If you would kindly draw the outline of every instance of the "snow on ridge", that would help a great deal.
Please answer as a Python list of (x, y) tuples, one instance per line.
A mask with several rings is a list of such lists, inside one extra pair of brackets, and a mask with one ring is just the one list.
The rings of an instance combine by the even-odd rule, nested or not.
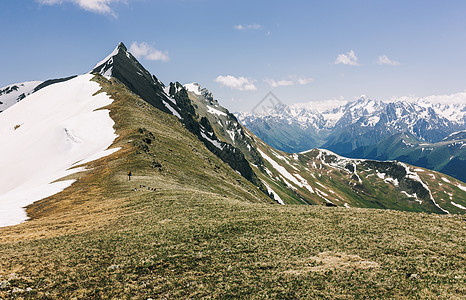
[[(179, 119), (182, 119), (181, 115), (168, 103), (162, 99), (163, 104), (169, 109), (171, 113)], [(170, 96), (169, 98), (168, 96), (167, 98), (171, 100)]]
[(28, 81), (26, 82), (13, 84), (0, 88), (0, 112), (5, 110), (14, 105), (22, 99), (20, 98), (30, 95), (38, 85), (42, 83), (42, 81)]
[(104, 59), (95, 65), (92, 69), (93, 70), (98, 67), (105, 63), (114, 56), (118, 54), (120, 45), (118, 45), (113, 51), (112, 53), (111, 53)]
[(279, 204), (284, 205), (286, 204), (284, 202), (279, 196), (267, 183), (263, 182), (263, 183), (266, 187), (269, 193), (271, 193), (274, 197), (274, 198)]
[(201, 92), (201, 88), (199, 84), (197, 83), (189, 83), (184, 85), (184, 87), (189, 91), (195, 94), (200, 96), (202, 94)]
[(224, 146), (222, 146), (220, 142), (212, 139), (206, 135), (202, 130), (201, 132), (200, 132), (203, 138), (207, 140), (216, 147), (221, 150), (222, 150)]
[(418, 181), (428, 192), (431, 200), (434, 204), (436, 206), (445, 213), (450, 214), (449, 211), (446, 210), (439, 206), (439, 205), (435, 200), (433, 197), (432, 193), (428, 186), (424, 183), (417, 173), (411, 171), (407, 165), (403, 163), (399, 162), (397, 162), (400, 166), (404, 167), (406, 172), (406, 177), (413, 180)]
[(466, 207), (463, 206), (452, 201), (451, 200), (451, 204), (461, 209), (466, 210)]
[(261, 150), (259, 149), (257, 149), (258, 151), (264, 159), (268, 161), (277, 171), (287, 179), (289, 180), (298, 186), (303, 187), (303, 184), (296, 179), (298, 178), (295, 177), (290, 173), (282, 166), (276, 162), (276, 161), (271, 158)]
[(446, 137), (442, 140), (445, 140), (455, 135), (462, 133), (466, 133), (466, 130), (460, 130), (462, 131), (457, 131), (450, 134)]
[(227, 114), (223, 112), (208, 105), (205, 107), (207, 107), (208, 113), (213, 114), (220, 116), (225, 116), (226, 118)]
[(119, 148), (108, 149), (117, 137), (113, 128), (115, 122), (110, 118), (109, 110), (101, 108), (112, 103), (112, 99), (106, 94), (102, 93), (92, 96), (102, 88), (98, 83), (91, 81), (94, 75), (86, 74), (77, 77), (65, 82), (55, 84), (44, 88), (29, 96), (0, 115), (0, 163), (2, 170), (0, 177), (0, 227), (18, 224), (26, 220), (27, 216), (23, 207), (32, 203), (60, 192), (71, 185), (75, 180), (58, 181), (59, 179), (85, 169), (72, 167), (106, 156), (119, 150)]
[(461, 185), (462, 184), (457, 184), (457, 187), (464, 191), (466, 191), (466, 187)]

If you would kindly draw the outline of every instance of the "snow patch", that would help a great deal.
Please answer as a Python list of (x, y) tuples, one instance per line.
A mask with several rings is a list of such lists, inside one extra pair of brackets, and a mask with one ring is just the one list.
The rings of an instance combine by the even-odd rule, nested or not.
[(429, 193), (430, 198), (431, 200), (434, 204), (436, 206), (441, 210), (446, 213), (449, 214), (449, 211), (446, 210), (440, 207), (433, 197), (432, 193), (428, 186), (423, 182), (417, 173), (413, 172), (412, 173), (410, 169), (406, 164), (399, 162), (398, 163), (398, 164), (404, 167), (407, 175), (405, 176), (408, 178), (419, 182)]
[(309, 185), (308, 181), (298, 174), (294, 174), (294, 176), (300, 180), (303, 187), (304, 187), (309, 191), (312, 193), (314, 193), (314, 192), (313, 188)]
[(461, 209), (466, 210), (466, 207), (463, 206), (452, 201), (451, 204)]
[(298, 186), (303, 187), (303, 184), (296, 179), (298, 178), (295, 177), (290, 173), (282, 166), (280, 165), (266, 154), (262, 151), (259, 149), (257, 149), (258, 151), (264, 159), (268, 161), (277, 171), (287, 179), (292, 182)]
[(269, 193), (271, 193), (274, 197), (274, 198), (279, 204), (284, 205), (285, 205), (284, 201), (280, 198), (278, 194), (268, 185), (264, 182), (263, 182), (267, 189)]
[(106, 58), (101, 61), (94, 66), (93, 70), (105, 63), (114, 56), (118, 54), (119, 44), (113, 51), (113, 52), (109, 54)]
[[(169, 109), (171, 113), (179, 119), (182, 119), (181, 115), (170, 105), (166, 102), (167, 101), (162, 100), (163, 104)], [(168, 99), (170, 99), (169, 97)]]
[(416, 193), (412, 194), (408, 194), (406, 191), (402, 191), (400, 192), (408, 197), (413, 198), (414, 198), (416, 202), (419, 202), (417, 203), (422, 204), (422, 200), (421, 200), (418, 198)]
[(188, 83), (190, 84), (185, 84), (184, 86), (186, 89), (187, 90), (199, 96), (201, 95), (201, 88), (199, 84), (197, 83)]
[(464, 191), (466, 191), (466, 187), (461, 185), (462, 184), (457, 184), (457, 187)]
[(223, 148), (223, 147), (220, 142), (217, 141), (212, 139), (205, 134), (205, 133), (201, 131), (201, 133), (202, 137), (209, 141), (211, 143), (216, 147), (220, 149), (221, 151)]
[(226, 118), (227, 114), (223, 112), (208, 105), (205, 107), (207, 107), (208, 113), (214, 114), (220, 116), (225, 116)]

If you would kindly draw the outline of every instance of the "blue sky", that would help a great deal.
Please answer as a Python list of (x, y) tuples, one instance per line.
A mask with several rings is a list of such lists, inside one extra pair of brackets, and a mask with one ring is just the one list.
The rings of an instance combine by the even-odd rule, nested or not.
[(466, 1), (394, 0), (287, 1), (154, 0), (16, 0), (0, 2), (0, 25), (3, 41), (0, 50), (0, 86), (30, 80), (43, 80), (88, 72), (98, 61), (107, 56), (121, 40), (135, 52), (144, 66), (166, 84), (172, 81), (186, 83), (195, 81), (211, 90), (220, 103), (233, 111), (248, 111), (270, 91), (286, 103), (321, 101), (329, 99), (353, 99), (363, 94), (379, 100), (411, 95), (422, 97), (433, 95), (458, 93), (466, 91)]

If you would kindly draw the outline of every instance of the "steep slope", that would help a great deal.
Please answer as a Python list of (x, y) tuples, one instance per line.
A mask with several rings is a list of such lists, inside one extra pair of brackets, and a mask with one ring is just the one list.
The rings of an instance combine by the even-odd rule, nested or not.
[(27, 82), (15, 84), (0, 88), (0, 113), (10, 107), (22, 100), (27, 96), (32, 93), (37, 86), (42, 83), (39, 81), (31, 81)]
[(215, 100), (212, 93), (205, 88), (201, 88), (198, 83), (184, 85), (188, 92), (189, 98), (192, 102), (196, 115), (200, 118), (201, 122), (210, 128), (216, 138), (223, 142), (231, 145), (242, 152), (247, 159), (252, 163), (258, 165), (262, 165), (262, 160), (260, 155), (252, 144), (252, 140), (233, 114), (219, 104), (217, 100)]
[[(250, 162), (253, 169), (266, 188), (266, 192), (279, 203), (322, 204), (331, 206), (362, 207), (443, 213), (466, 213), (466, 194), (462, 188), (466, 184), (452, 179), (446, 186), (444, 181), (438, 184), (442, 177), (424, 169), (413, 167), (394, 161), (382, 162), (344, 158), (328, 151), (318, 149), (298, 154), (288, 154), (273, 149), (239, 124), (236, 118), (223, 108), (208, 90), (196, 84), (188, 84), (184, 86), (189, 90), (189, 95), (197, 116), (209, 120), (210, 131), (220, 140), (231, 144), (242, 151)], [(411, 140), (417, 140), (411, 134)]]
[[(108, 107), (118, 136), (111, 147), (121, 147), (120, 151), (91, 163), (78, 181), (62, 193), (34, 204), (28, 210), (34, 219), (16, 226), (0, 228), (0, 276), (3, 287), (0, 291), (1, 298), (46, 298), (53, 299), (86, 298), (194, 298), (198, 297), (241, 298), (247, 295), (282, 298), (454, 298), (464, 294), (466, 272), (461, 250), (465, 245), (464, 219), (460, 216), (443, 216), (382, 210), (334, 208), (298, 205), (269, 205), (256, 187), (235, 172), (212, 153), (174, 117), (149, 105), (116, 80), (97, 77), (97, 81), (113, 100)], [(132, 170), (134, 175), (130, 182), (126, 176), (127, 170)]]
[[(110, 147), (121, 150), (86, 164), (86, 171), (66, 177), (77, 180), (62, 192), (28, 206), (30, 221), (14, 226), (0, 228), (0, 298), (5, 299), (37, 299), (170, 298), (353, 298), (435, 298), (454, 299), (464, 296), (466, 272), (464, 265), (465, 230), (463, 216), (448, 216), (382, 210), (296, 205), (270, 205), (272, 200), (217, 156), (175, 116), (156, 108), (130, 90), (116, 78), (106, 78), (98, 74), (92, 79), (102, 87), (93, 97), (109, 97), (113, 100), (107, 106), (117, 137)], [(305, 153), (300, 155), (287, 154), (271, 149), (246, 130), (244, 134), (264, 159), (264, 167), (276, 175), (267, 179), (259, 167), (251, 166), (263, 178), (280, 187), (280, 179), (272, 180), (286, 170), (298, 181), (295, 171), (315, 162), (324, 181), (324, 162), (345, 176), (361, 175), (369, 164), (350, 174), (339, 166), (347, 160), (326, 152)], [(292, 198), (304, 193), (297, 184), (295, 189), (285, 188)], [(457, 182), (445, 176), (444, 187), (454, 188)], [(129, 182), (127, 175), (128, 170), (134, 174)]]
[(114, 123), (110, 118), (107, 110), (96, 110), (110, 104), (111, 100), (104, 94), (94, 95), (99, 89), (99, 85), (90, 81), (93, 76), (89, 75), (83, 75), (69, 81), (53, 85), (34, 93), (1, 114), (0, 121), (0, 137), (2, 144), (0, 151), (0, 163), (2, 170), (0, 177), (1, 184), (0, 189), (0, 226), (16, 224), (27, 219), (22, 207), (52, 195), (64, 189), (72, 184), (73, 180), (53, 182), (58, 179), (83, 170), (73, 167), (87, 161), (93, 160), (111, 153), (119, 149), (106, 150), (112, 143), (115, 138), (113, 127)]
[[(171, 83), (166, 87), (139, 64), (121, 43), (112, 54), (94, 68), (93, 72), (123, 86), (151, 107), (163, 113), (170, 115), (199, 141), (214, 155), (229, 166), (230, 172), (234, 171), (255, 186), (255, 193), (248, 189), (254, 201), (274, 201), (283, 204), (321, 204), (351, 207), (368, 207), (446, 213), (464, 213), (464, 195), (459, 183), (452, 179), (442, 187), (437, 186), (432, 190), (426, 187), (426, 182), (419, 180), (418, 184), (407, 179), (418, 176), (405, 165), (405, 172), (397, 171), (397, 177), (382, 178), (383, 168), (396, 169), (400, 167), (397, 163), (391, 162), (384, 163), (382, 168), (378, 164), (351, 160), (336, 156), (336, 160), (345, 161), (345, 166), (325, 164), (322, 155), (296, 154), (292, 155), (280, 152), (271, 148), (241, 126), (235, 116), (220, 105), (209, 91), (195, 84), (190, 84), (185, 87), (178, 83)], [(81, 80), (82, 76), (49, 81), (41, 86), (22, 107), (37, 98), (54, 90)], [(140, 126), (138, 131), (144, 138), (142, 143), (138, 144), (138, 152), (154, 155), (149, 149), (156, 137), (153, 133)], [(72, 144), (80, 144), (83, 139), (75, 134), (60, 121), (58, 125), (63, 126), (66, 139)], [(375, 180), (363, 180), (356, 173), (357, 165), (365, 169), (367, 176), (374, 176)], [(42, 175), (43, 184), (47, 184), (68, 174), (61, 173), (53, 179)], [(62, 170), (78, 165), (83, 158), (76, 158)], [(36, 198), (29, 198), (27, 203), (49, 196), (53, 192)], [(152, 159), (151, 166), (159, 169), (160, 161)], [(10, 131), (22, 127), (10, 124)], [(65, 187), (69, 185), (72, 181), (59, 183)], [(11, 144), (10, 151), (14, 151), (16, 144)], [(209, 164), (216, 169), (221, 167), (217, 164)], [(9, 122), (17, 122), (19, 118), (13, 118)], [(393, 182), (403, 182), (400, 187)], [(436, 196), (445, 190), (443, 196)], [(51, 114), (52, 119), (60, 120)], [(35, 162), (42, 161), (36, 157)], [(198, 178), (200, 174), (191, 176)], [(59, 108), (65, 104), (55, 106)]]
[(250, 167), (242, 152), (237, 149), (232, 145), (219, 140), (208, 130), (212, 127), (208, 120), (197, 116), (193, 104), (189, 99), (186, 89), (179, 83), (172, 83), (167, 87), (154, 76), (149, 73), (126, 48), (121, 42), (114, 51), (106, 58), (95, 66), (91, 73), (116, 78), (142, 99), (154, 107), (179, 118), (186, 128), (203, 142), (209, 150), (220, 158), (248, 180), (258, 186), (260, 189), (265, 190)]
[(298, 154), (287, 154), (271, 148), (256, 138), (259, 151), (265, 160), (264, 168), (254, 167), (258, 176), (276, 197), (287, 203), (324, 204), (328, 206), (361, 207), (442, 213), (466, 213), (466, 185), (462, 182), (445, 175), (425, 169), (411, 166), (395, 161), (376, 161), (344, 158), (327, 150), (316, 149)]

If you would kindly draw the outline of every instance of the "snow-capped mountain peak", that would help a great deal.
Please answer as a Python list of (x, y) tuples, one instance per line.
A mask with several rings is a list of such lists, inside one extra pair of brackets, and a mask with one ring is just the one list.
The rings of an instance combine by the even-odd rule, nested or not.
[[(466, 103), (454, 103), (450, 104), (429, 102), (427, 98), (416, 101), (386, 101), (374, 100), (366, 96), (362, 96), (358, 99), (339, 106), (320, 111), (316, 110), (312, 102), (308, 104), (291, 105), (268, 115), (261, 115), (242, 113), (237, 115), (239, 120), (261, 138), (270, 141), (286, 137), (286, 144), (290, 145), (288, 140), (296, 138), (296, 147), (280, 149), (285, 151), (296, 152), (306, 150), (306, 147), (324, 147), (345, 155), (358, 147), (371, 145), (390, 135), (402, 132), (407, 132), (421, 141), (428, 142), (439, 142), (451, 133), (466, 129)], [(285, 143), (277, 141), (277, 145), (271, 145), (279, 148)]]
[(125, 45), (121, 42), (120, 42), (116, 48), (105, 58), (94, 66), (93, 70), (94, 70), (104, 64), (108, 63), (113, 57), (117, 55), (120, 51), (127, 52), (127, 49)]
[(27, 82), (19, 83), (6, 86), (7, 87), (0, 88), (0, 113), (15, 104), (22, 100), (27, 96), (34, 92), (35, 88), (43, 82), (39, 81), (29, 81)]
[(189, 83), (184, 85), (184, 87), (189, 91), (195, 94), (200, 96), (201, 94), (201, 86), (197, 83)]

